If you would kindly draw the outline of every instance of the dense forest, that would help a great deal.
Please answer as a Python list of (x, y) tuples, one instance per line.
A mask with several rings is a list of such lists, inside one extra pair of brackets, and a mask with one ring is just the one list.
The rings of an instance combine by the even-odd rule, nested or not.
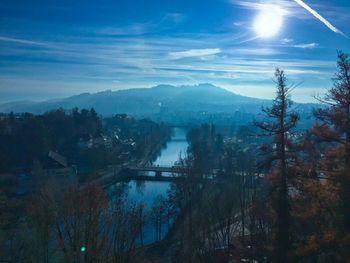
[[(350, 60), (348, 55), (339, 52), (336, 72), (333, 81), (334, 85), (318, 100), (324, 105), (314, 110), (316, 121), (310, 129), (302, 130), (298, 127), (299, 115), (292, 102), (291, 96), (295, 87), (289, 83), (283, 70), (275, 69), (276, 96), (271, 106), (262, 109), (264, 117), (247, 126), (237, 128), (233, 135), (228, 136), (211, 124), (190, 127), (187, 136), (189, 146), (185, 155), (180, 156), (176, 166), (182, 168), (170, 188), (166, 198), (159, 197), (150, 208), (143, 203), (127, 202), (127, 189), (123, 183), (119, 183), (113, 192), (107, 191), (102, 184), (88, 184), (59, 180), (54, 177), (43, 178), (39, 187), (25, 199), (8, 195), (6, 183), (0, 186), (0, 261), (11, 262), (212, 262), (273, 262), (277, 263), (300, 262), (329, 263), (350, 261)], [(122, 115), (102, 120), (93, 109), (68, 112), (59, 110), (40, 115), (2, 115), (0, 123), (1, 170), (8, 173), (17, 169), (31, 170), (36, 162), (46, 167), (47, 152), (54, 151), (66, 156), (71, 164), (91, 163), (100, 168), (109, 164), (129, 162), (131, 157), (140, 161), (147, 153), (168, 136), (169, 131), (165, 126), (145, 120), (135, 120)], [(117, 148), (85, 146), (102, 134), (115, 138), (112, 145), (129, 140), (138, 146), (123, 159), (115, 152)], [(157, 243), (143, 244), (144, 229), (148, 221), (156, 225)], [(169, 230), (163, 239), (161, 231), (166, 224)], [(84, 155), (83, 151), (91, 151), (91, 156)]]
[(136, 120), (125, 115), (118, 115), (105, 119), (98, 115), (94, 109), (88, 110), (84, 109), (80, 110), (76, 109), (69, 111), (60, 109), (40, 115), (34, 115), (29, 113), (19, 114), (1, 114), (0, 119), (0, 172), (7, 172), (17, 171), (24, 172), (30, 171), (35, 163), (39, 163), (44, 167), (50, 167), (61, 166), (53, 161), (47, 156), (50, 151), (60, 153), (67, 161), (67, 165), (75, 165), (79, 167), (93, 166), (94, 170), (104, 167), (108, 164), (115, 164), (123, 162), (121, 153), (125, 153), (126, 157), (141, 158), (145, 155), (147, 150), (169, 135), (169, 130), (163, 126), (148, 120)]

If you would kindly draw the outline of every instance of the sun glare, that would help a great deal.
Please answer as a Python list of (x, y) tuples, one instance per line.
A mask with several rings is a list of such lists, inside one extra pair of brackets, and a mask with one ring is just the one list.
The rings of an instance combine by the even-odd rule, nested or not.
[(275, 36), (280, 30), (281, 27), (283, 23), (283, 16), (284, 12), (283, 11), (280, 7), (272, 5), (265, 5), (255, 19), (254, 24), (254, 29), (258, 36), (262, 38), (267, 38)]

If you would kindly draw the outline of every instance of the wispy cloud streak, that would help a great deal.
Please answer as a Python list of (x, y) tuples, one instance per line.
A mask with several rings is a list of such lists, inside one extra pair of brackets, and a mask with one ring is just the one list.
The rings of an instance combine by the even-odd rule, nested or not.
[(301, 44), (293, 45), (292, 47), (304, 49), (313, 49), (318, 47), (318, 44), (316, 43), (308, 43), (306, 44)]
[(176, 59), (194, 57), (201, 57), (205, 56), (214, 55), (219, 53), (222, 51), (218, 48), (212, 48), (210, 49), (193, 49), (184, 51), (174, 52), (170, 52), (169, 54), (172, 58)]
[(302, 7), (312, 14), (315, 17), (328, 27), (331, 30), (336, 33), (340, 34), (345, 37), (348, 37), (343, 32), (334, 26), (327, 20), (318, 13), (318, 12), (311, 8), (311, 7), (301, 0), (293, 0), (297, 3)]
[(32, 45), (45, 46), (46, 44), (44, 43), (33, 41), (22, 39), (15, 38), (3, 37), (5, 36), (0, 36), (0, 41), (9, 42), (24, 44)]

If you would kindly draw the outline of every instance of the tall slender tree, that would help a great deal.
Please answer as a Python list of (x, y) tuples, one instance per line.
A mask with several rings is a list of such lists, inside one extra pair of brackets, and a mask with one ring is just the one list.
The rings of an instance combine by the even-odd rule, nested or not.
[[(329, 144), (329, 150), (334, 153), (330, 156), (334, 160), (329, 160), (332, 164), (328, 172), (328, 177), (337, 184), (339, 191), (339, 199), (342, 222), (340, 232), (344, 239), (344, 251), (350, 251), (350, 59), (348, 55), (339, 50), (338, 54), (337, 71), (333, 79), (333, 86), (326, 94), (322, 101), (330, 106), (316, 111), (316, 116), (322, 122), (318, 125), (318, 129), (314, 129), (317, 135)], [(346, 252), (346, 257), (350, 257), (350, 252)]]
[(265, 135), (272, 136), (273, 142), (270, 152), (271, 153), (269, 161), (271, 176), (271, 186), (272, 206), (276, 214), (276, 225), (277, 227), (274, 240), (274, 257), (273, 261), (277, 263), (288, 263), (288, 254), (290, 243), (290, 235), (289, 231), (290, 225), (290, 210), (288, 186), (289, 158), (290, 160), (289, 150), (290, 142), (289, 135), (291, 131), (296, 125), (299, 118), (298, 114), (289, 110), (292, 104), (290, 97), (293, 87), (287, 86), (287, 79), (283, 70), (276, 69), (275, 74), (277, 89), (276, 96), (271, 107), (262, 108), (267, 117), (266, 121), (260, 122), (256, 122), (256, 125), (266, 133)]

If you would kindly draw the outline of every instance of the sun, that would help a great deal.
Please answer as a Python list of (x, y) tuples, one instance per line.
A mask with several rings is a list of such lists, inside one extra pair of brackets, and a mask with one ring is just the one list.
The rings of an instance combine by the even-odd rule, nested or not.
[(282, 26), (283, 22), (283, 18), (284, 12), (279, 6), (271, 5), (264, 5), (263, 7), (255, 19), (254, 24), (254, 29), (258, 37), (265, 38), (269, 38), (275, 36), (280, 30)]

